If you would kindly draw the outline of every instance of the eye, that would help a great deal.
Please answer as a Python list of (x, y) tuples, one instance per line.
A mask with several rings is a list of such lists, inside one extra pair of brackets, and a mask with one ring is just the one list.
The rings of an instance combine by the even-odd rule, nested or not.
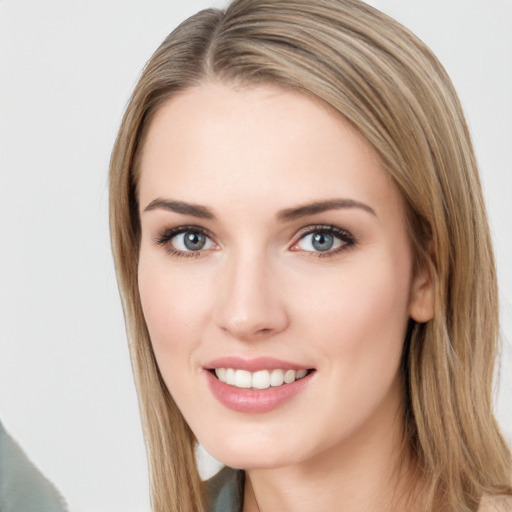
[(155, 239), (157, 244), (165, 246), (168, 252), (177, 256), (194, 256), (199, 255), (199, 251), (215, 249), (218, 247), (203, 229), (194, 227), (178, 227), (180, 228), (169, 229), (164, 232)]
[(334, 254), (355, 244), (355, 239), (348, 231), (334, 226), (314, 226), (306, 228), (299, 233), (299, 239), (291, 248), (291, 250), (299, 251), (298, 250), (315, 253), (319, 256), (325, 256)]
[(177, 250), (184, 251), (198, 251), (203, 249), (207, 247), (209, 242), (211, 242), (205, 234), (203, 233), (191, 231), (185, 231), (187, 232), (180, 233), (176, 235), (171, 238), (170, 242)]

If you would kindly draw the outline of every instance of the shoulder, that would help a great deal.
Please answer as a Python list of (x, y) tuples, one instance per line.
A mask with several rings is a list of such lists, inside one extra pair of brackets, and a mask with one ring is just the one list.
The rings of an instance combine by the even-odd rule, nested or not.
[(218, 473), (208, 480), (203, 483), (206, 500), (206, 508), (204, 512), (241, 512), (243, 507), (243, 494), (245, 478), (245, 474), (242, 470), (238, 470), (228, 467), (223, 467)]
[(47, 512), (65, 512), (66, 507), (63, 499), (56, 489), (28, 458), (21, 448), (7, 432), (0, 422), (0, 510), (4, 512), (15, 512), (19, 511), (34, 512), (43, 510)]

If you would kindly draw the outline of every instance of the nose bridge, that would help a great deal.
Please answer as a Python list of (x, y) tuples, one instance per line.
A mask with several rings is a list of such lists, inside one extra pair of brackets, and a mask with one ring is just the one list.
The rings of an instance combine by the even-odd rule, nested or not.
[(276, 285), (277, 276), (269, 254), (264, 249), (245, 246), (232, 251), (226, 261), (221, 280), (221, 298), (219, 302), (218, 321), (220, 327), (235, 337), (241, 339), (248, 339), (279, 332), (285, 328), (288, 322), (287, 314), (284, 302)]

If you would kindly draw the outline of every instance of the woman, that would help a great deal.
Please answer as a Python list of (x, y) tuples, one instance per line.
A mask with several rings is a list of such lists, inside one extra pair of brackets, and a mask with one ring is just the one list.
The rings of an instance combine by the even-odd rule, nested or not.
[[(466, 124), (456, 94), (441, 64), (416, 37), (388, 17), (356, 0), (238, 0), (224, 11), (204, 10), (183, 23), (163, 43), (146, 65), (125, 114), (111, 160), (111, 224), (112, 240), (144, 423), (151, 470), (153, 507), (156, 511), (235, 510), (398, 510), (473, 511), (509, 507), (511, 460), (492, 413), (491, 389), (498, 330), (496, 287), (492, 250), (476, 165)], [(225, 465), (245, 471), (226, 470), (203, 490), (193, 456), (197, 440)]]

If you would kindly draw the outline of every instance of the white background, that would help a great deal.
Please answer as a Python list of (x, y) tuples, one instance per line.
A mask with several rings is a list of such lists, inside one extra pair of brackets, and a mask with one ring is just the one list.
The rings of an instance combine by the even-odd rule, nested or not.
[[(223, 6), (225, 1), (193, 0), (0, 0), (0, 114), (0, 418), (36, 463), (64, 494), (72, 510), (88, 512), (136, 512), (149, 510), (146, 464), (120, 306), (110, 253), (107, 220), (107, 171), (109, 155), (124, 107), (144, 62), (179, 21), (206, 6)], [(500, 420), (509, 437), (512, 432), (512, 6), (510, 0), (375, 0), (370, 3), (403, 22), (431, 46), (451, 74), (467, 112), (479, 160), (496, 247), (501, 289), (502, 327), (505, 343), (497, 407)]]

